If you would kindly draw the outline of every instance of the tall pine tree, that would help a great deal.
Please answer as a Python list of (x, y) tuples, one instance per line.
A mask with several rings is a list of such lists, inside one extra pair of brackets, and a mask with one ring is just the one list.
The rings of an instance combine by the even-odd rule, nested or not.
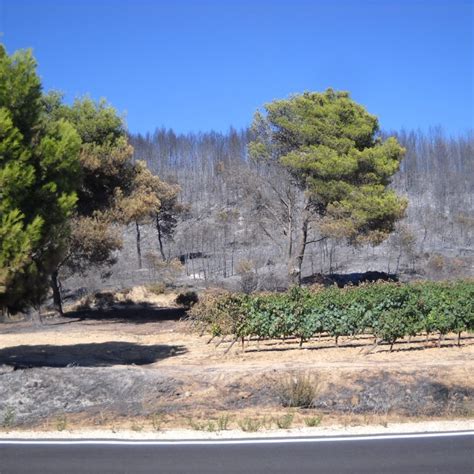
[(393, 136), (383, 141), (378, 135), (379, 125), (376, 117), (368, 113), (365, 108), (352, 100), (347, 92), (329, 89), (322, 93), (307, 92), (293, 96), (285, 100), (277, 100), (265, 105), (266, 114), (257, 113), (252, 127), (257, 139), (249, 145), (251, 155), (254, 159), (285, 168), (303, 193), (303, 208), (299, 217), (300, 226), (293, 250), (289, 256), (289, 277), (295, 284), (300, 282), (303, 259), (309, 240), (310, 232), (319, 234), (319, 240), (326, 237), (345, 238), (352, 244), (365, 243), (378, 244), (392, 232), (395, 224), (404, 214), (407, 202), (388, 187), (392, 177), (396, 173), (405, 151)]
[(47, 293), (50, 274), (63, 257), (67, 236), (69, 231), (68, 220), (76, 205), (76, 191), (80, 170), (78, 159), (81, 141), (73, 126), (64, 119), (52, 120), (47, 116), (42, 98), (41, 83), (36, 71), (36, 63), (30, 51), (19, 51), (10, 56), (0, 44), (0, 307), (3, 312), (15, 312), (32, 305), (38, 306)]

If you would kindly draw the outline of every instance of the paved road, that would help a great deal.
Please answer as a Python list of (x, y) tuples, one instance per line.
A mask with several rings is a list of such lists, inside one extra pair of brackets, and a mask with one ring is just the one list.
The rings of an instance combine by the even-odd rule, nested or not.
[(23, 473), (69, 474), (80, 473), (202, 473), (206, 474), (249, 473), (331, 473), (344, 474), (369, 473), (380, 474), (389, 473), (474, 474), (474, 432), (431, 435), (364, 437), (262, 440), (241, 440), (209, 442), (131, 442), (108, 441), (44, 442), (24, 442), (20, 444), (0, 440), (0, 474)]

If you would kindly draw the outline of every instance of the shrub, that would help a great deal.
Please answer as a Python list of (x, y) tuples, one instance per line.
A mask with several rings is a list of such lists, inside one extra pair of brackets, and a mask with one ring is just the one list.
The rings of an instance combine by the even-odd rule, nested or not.
[(64, 431), (67, 427), (67, 418), (65, 414), (60, 414), (56, 419), (56, 427), (57, 431)]
[(187, 291), (187, 292), (179, 294), (176, 299), (176, 304), (183, 306), (188, 309), (195, 305), (198, 301), (198, 296), (196, 292), (192, 291)]
[(205, 292), (201, 297), (198, 303), (193, 306), (189, 314), (191, 319), (199, 329), (209, 329), (214, 336), (234, 334), (239, 335), (242, 331), (241, 329), (247, 318), (245, 314), (247, 295), (234, 294), (218, 290)]
[(291, 426), (293, 422), (294, 416), (292, 413), (288, 413), (276, 419), (276, 424), (279, 429), (289, 429)]
[(95, 306), (99, 309), (106, 309), (114, 305), (115, 299), (113, 293), (109, 292), (98, 292), (94, 294), (95, 304)]
[(15, 411), (13, 407), (7, 406), (4, 411), (3, 414), (2, 427), (5, 428), (10, 428), (14, 425), (16, 417), (16, 415)]
[(313, 406), (314, 399), (316, 395), (316, 388), (314, 384), (308, 376), (298, 375), (296, 376), (289, 376), (282, 379), (277, 382), (276, 391), (279, 398), (284, 407), (290, 407), (309, 408)]
[(315, 427), (319, 426), (322, 420), (322, 415), (317, 415), (319, 416), (312, 416), (304, 418), (304, 422), (307, 427)]
[(228, 425), (230, 420), (229, 416), (226, 414), (224, 414), (220, 416), (217, 421), (217, 426), (219, 431), (223, 431), (228, 429)]
[(259, 431), (262, 426), (262, 424), (261, 420), (248, 417), (246, 417), (242, 420), (238, 420), (238, 426), (245, 432), (255, 432)]
[(160, 431), (164, 420), (164, 414), (160, 412), (156, 412), (151, 415), (151, 424), (154, 430), (156, 431)]

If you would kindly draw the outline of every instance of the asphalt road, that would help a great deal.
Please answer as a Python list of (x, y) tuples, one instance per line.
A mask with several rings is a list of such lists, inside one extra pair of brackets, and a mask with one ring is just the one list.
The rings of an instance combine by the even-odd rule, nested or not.
[(20, 442), (0, 440), (0, 474), (23, 473), (71, 474), (76, 473), (202, 473), (206, 474), (249, 473), (334, 473), (341, 474), (372, 473), (376, 474), (393, 473), (413, 474), (417, 473), (464, 474), (474, 474), (474, 432), (448, 434), (368, 437), (283, 439), (176, 442), (156, 442), (84, 441), (26, 441)]

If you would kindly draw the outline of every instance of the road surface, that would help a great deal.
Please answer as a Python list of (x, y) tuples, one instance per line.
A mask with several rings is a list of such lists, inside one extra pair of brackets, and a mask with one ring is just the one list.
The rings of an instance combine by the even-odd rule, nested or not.
[(109, 440), (36, 440), (0, 440), (0, 474), (27, 473), (63, 474), (88, 473), (202, 473), (206, 474), (257, 473), (327, 473), (348, 474), (365, 473), (382, 474), (386, 473), (473, 474), (474, 470), (474, 432), (469, 432), (349, 437), (257, 439), (214, 441), (131, 441)]

